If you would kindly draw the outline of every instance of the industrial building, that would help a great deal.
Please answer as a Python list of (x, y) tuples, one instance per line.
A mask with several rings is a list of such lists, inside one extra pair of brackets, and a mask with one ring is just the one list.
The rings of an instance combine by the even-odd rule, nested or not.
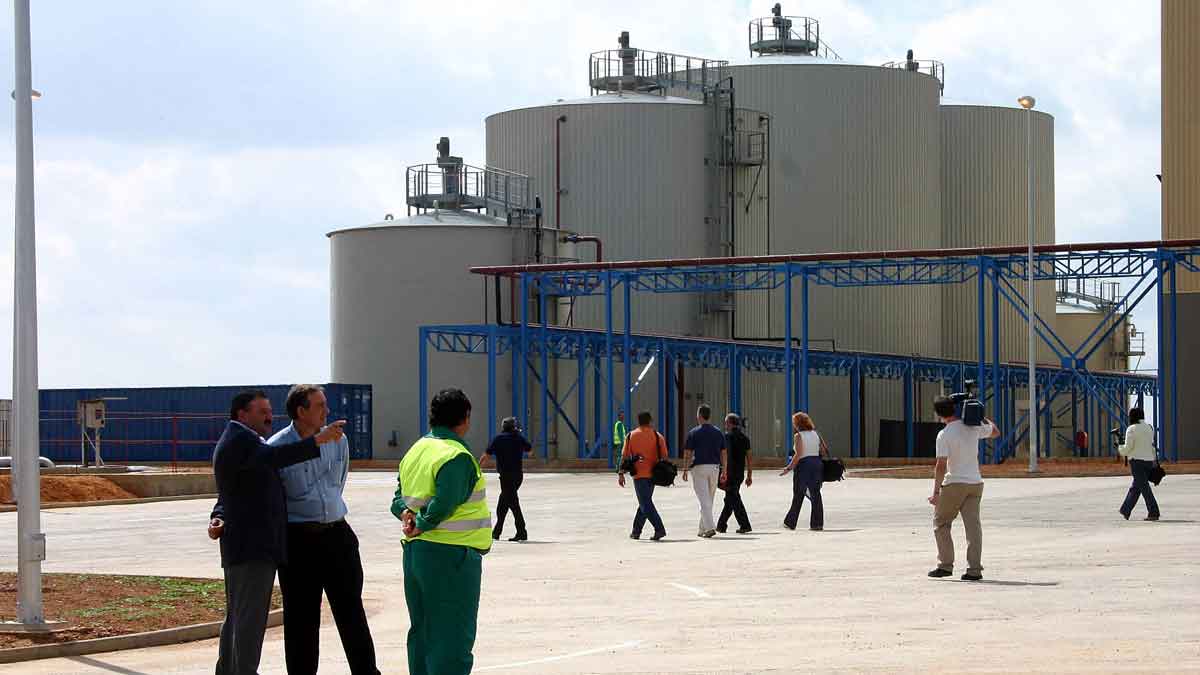
[[(1035, 222), (1037, 244), (1054, 244), (1054, 132), (1052, 115), (1018, 107), (942, 105), (946, 65), (907, 57), (881, 66), (845, 61), (825, 43), (817, 19), (785, 16), (777, 4), (771, 16), (749, 21), (747, 58), (726, 61), (632, 47), (629, 33), (620, 34), (618, 48), (591, 53), (587, 98), (549, 101), (487, 116), (485, 167), (476, 169), (451, 156), (444, 138), (437, 163), (410, 167), (406, 190), (408, 216), (331, 233), (332, 379), (373, 385), (375, 456), (398, 456), (416, 434), (423, 405), (413, 381), (426, 346), (417, 338), (420, 326), (523, 323), (600, 330), (606, 313), (626, 314), (619, 293), (609, 308), (598, 298), (566, 294), (540, 304), (513, 280), (482, 278), (445, 265), (431, 250), (453, 250), (457, 259), (481, 266), (604, 260), (624, 261), (1026, 245), (1029, 219)], [(554, 458), (602, 457), (613, 412), (601, 413), (601, 381), (632, 382), (631, 409), (665, 410), (673, 435), (689, 427), (696, 404), (708, 401), (722, 415), (733, 401), (730, 378), (717, 371), (672, 364), (671, 369), (621, 365), (609, 376), (582, 354), (578, 366), (508, 357), (501, 367), (451, 355), (430, 354), (427, 389), (459, 385), (481, 409), (496, 411), (497, 390)], [(969, 285), (835, 288), (816, 284), (791, 302), (797, 313), (804, 302), (807, 342), (816, 350), (973, 361), (993, 335), (975, 321), (977, 288)], [(885, 431), (910, 415), (932, 423), (930, 399), (946, 387), (945, 382), (850, 380), (817, 373), (799, 394), (834, 449), (860, 448), (865, 456), (915, 454)], [(626, 316), (638, 333), (779, 346), (785, 339), (782, 289), (759, 293), (729, 291), (655, 296), (632, 304)], [(1034, 307), (1041, 320), (1086, 338), (1122, 300), (1108, 289), (1067, 280), (1038, 282)], [(746, 373), (737, 396), (759, 453), (782, 455), (790, 441), (784, 382), (767, 373)], [(1049, 405), (1046, 454), (1076, 454), (1075, 429), (1102, 439), (1112, 415), (1080, 413), (1075, 393)], [(1089, 369), (1122, 372), (1138, 352), (1138, 331), (1121, 324), (1087, 361)], [(1014, 306), (999, 310), (998, 358), (1007, 364), (1027, 361), (1026, 321)], [(482, 445), (495, 421), (476, 418), (470, 441)], [(567, 413), (596, 407), (591, 426)], [(1057, 365), (1058, 358), (1039, 344), (1038, 363)], [(532, 390), (544, 381), (552, 395), (541, 397)]]

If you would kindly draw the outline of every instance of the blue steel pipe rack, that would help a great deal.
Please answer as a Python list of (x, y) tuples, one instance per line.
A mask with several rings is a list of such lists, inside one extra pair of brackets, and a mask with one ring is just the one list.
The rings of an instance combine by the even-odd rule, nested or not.
[[(420, 328), (420, 401), (428, 398), (428, 346), (442, 352), (486, 354), (488, 358), (489, 433), (495, 430), (495, 359), (511, 351), (514, 377), (513, 412), (524, 424), (531, 409), (526, 399), (533, 356), (540, 356), (542, 411), (553, 409), (574, 428), (585, 453), (586, 407), (581, 395), (574, 425), (551, 390), (547, 376), (550, 359), (577, 359), (580, 376), (574, 386), (582, 393), (587, 359), (595, 361), (597, 395), (603, 378), (607, 384), (604, 411), (596, 395), (596, 415), (604, 415), (605, 425), (594, 419), (596, 445), (602, 447), (616, 420), (615, 359), (623, 359), (625, 386), (620, 406), (628, 412), (632, 403), (632, 366), (660, 357), (660, 373), (668, 372), (667, 364), (730, 370), (731, 410), (741, 409), (741, 370), (784, 373), (786, 410), (808, 409), (810, 375), (852, 376), (852, 456), (862, 456), (857, 399), (861, 397), (861, 377), (904, 380), (906, 454), (914, 454), (913, 382), (939, 382), (956, 389), (973, 369), (980, 393), (994, 407), (994, 415), (1006, 433), (982, 459), (996, 461), (1012, 455), (1028, 433), (1027, 418), (1031, 412), (1052, 421), (1054, 399), (1065, 393), (1083, 392), (1085, 419), (1093, 415), (1124, 423), (1129, 395), (1153, 396), (1158, 426), (1158, 446), (1165, 459), (1178, 460), (1176, 373), (1175, 270), (1200, 272), (1200, 239), (1099, 245), (1055, 245), (1038, 247), (1033, 266), (1034, 280), (1081, 279), (1132, 279), (1132, 287), (1103, 317), (1083, 343), (1073, 349), (1034, 311), (1012, 282), (1025, 279), (1029, 262), (1019, 247), (911, 252), (886, 252), (476, 268), (472, 272), (495, 276), (519, 276), (522, 299), (519, 325), (428, 326)], [(924, 357), (810, 350), (808, 331), (808, 285), (838, 287), (919, 286), (977, 282), (978, 359), (974, 363)], [(631, 322), (632, 293), (684, 293), (775, 290), (784, 289), (784, 347), (746, 342), (633, 333)], [(1173, 411), (1163, 420), (1162, 378), (1124, 373), (1097, 373), (1086, 369), (1087, 361), (1146, 295), (1157, 288), (1159, 357), (1166, 353)], [(1026, 365), (1000, 362), (999, 330), (993, 330), (990, 364), (986, 345), (987, 303), (990, 282), (992, 326), (998, 326), (1001, 302), (1009, 304), (1027, 321), (1032, 317), (1038, 337), (1051, 348), (1059, 363), (1037, 367), (1039, 398), (1021, 417), (1016, 416), (1016, 389), (1029, 385)], [(529, 323), (528, 306), (533, 291), (545, 318), (548, 297), (605, 296), (605, 329), (572, 329)], [(793, 346), (793, 282), (799, 277), (801, 298), (801, 333), (798, 357)], [(619, 347), (613, 317), (613, 293), (622, 289), (624, 319)], [(548, 457), (550, 414), (542, 414), (538, 441), (543, 457)], [(669, 405), (673, 388), (660, 376), (659, 406)], [(1049, 454), (1052, 424), (1042, 424), (1047, 436), (1038, 446)], [(600, 377), (601, 360), (607, 365), (607, 378)], [(418, 423), (426, 428), (424, 405)], [(1165, 331), (1164, 312), (1172, 317)]]

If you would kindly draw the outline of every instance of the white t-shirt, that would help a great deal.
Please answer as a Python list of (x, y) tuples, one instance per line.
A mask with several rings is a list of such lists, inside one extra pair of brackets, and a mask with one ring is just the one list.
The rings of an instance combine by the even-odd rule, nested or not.
[(978, 441), (990, 437), (994, 430), (994, 426), (988, 422), (977, 427), (967, 426), (960, 420), (954, 420), (939, 432), (936, 441), (936, 458), (947, 458), (947, 470), (942, 485), (954, 483), (965, 484), (979, 484), (983, 482), (979, 466), (978, 454), (979, 450)]
[(809, 430), (805, 431), (801, 431), (796, 434), (798, 442), (797, 446), (801, 451), (801, 457), (819, 456), (820, 452), (820, 438), (818, 434), (815, 430)]

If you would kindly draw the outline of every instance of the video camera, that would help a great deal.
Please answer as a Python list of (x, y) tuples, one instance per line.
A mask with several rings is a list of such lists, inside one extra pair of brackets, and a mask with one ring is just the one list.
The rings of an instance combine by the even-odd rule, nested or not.
[(959, 408), (959, 416), (966, 426), (981, 426), (984, 418), (984, 407), (982, 402), (976, 397), (975, 390), (976, 381), (967, 379), (964, 383), (965, 392), (951, 393), (949, 397)]
[(1123, 445), (1125, 443), (1124, 434), (1124, 430), (1119, 427), (1108, 430), (1110, 434), (1118, 441), (1118, 443)]

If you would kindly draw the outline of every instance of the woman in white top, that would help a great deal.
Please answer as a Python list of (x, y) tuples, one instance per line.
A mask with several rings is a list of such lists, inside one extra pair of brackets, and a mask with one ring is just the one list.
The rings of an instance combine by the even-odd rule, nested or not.
[(810, 529), (814, 531), (823, 531), (823, 501), (820, 493), (823, 475), (823, 464), (820, 456), (827, 454), (827, 449), (823, 440), (818, 433), (810, 416), (803, 412), (796, 412), (792, 417), (794, 432), (794, 453), (789, 463), (781, 473), (781, 476), (793, 471), (793, 500), (784, 521), (784, 526), (791, 530), (795, 530), (806, 492), (813, 504), (810, 516)]
[(1128, 521), (1140, 497), (1144, 497), (1148, 514), (1145, 520), (1152, 521), (1159, 521), (1160, 511), (1149, 482), (1149, 473), (1157, 461), (1157, 455), (1154, 445), (1154, 427), (1144, 421), (1144, 411), (1140, 408), (1132, 408), (1129, 413), (1130, 425), (1126, 431), (1124, 443), (1119, 446), (1119, 454), (1128, 458), (1133, 481), (1120, 510), (1121, 515)]

